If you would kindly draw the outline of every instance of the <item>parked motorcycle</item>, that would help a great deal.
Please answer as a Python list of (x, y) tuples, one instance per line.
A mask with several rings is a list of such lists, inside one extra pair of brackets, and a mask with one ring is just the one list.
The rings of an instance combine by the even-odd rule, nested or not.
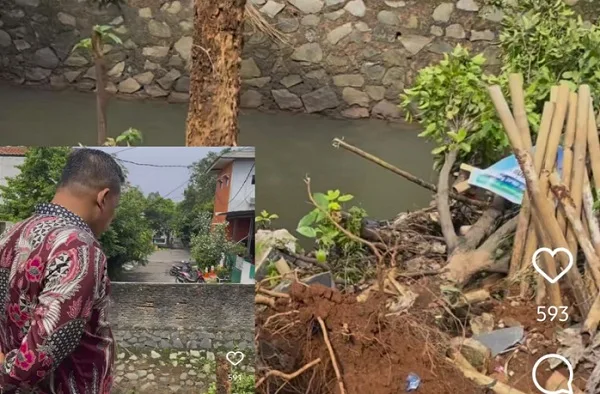
[(182, 261), (181, 262), (173, 265), (168, 273), (172, 276), (176, 276), (181, 272), (188, 272), (192, 270), (193, 269), (190, 261)]
[(179, 271), (175, 276), (176, 283), (204, 283), (205, 281), (203, 277), (199, 271), (190, 267), (190, 269), (186, 271), (184, 270)]

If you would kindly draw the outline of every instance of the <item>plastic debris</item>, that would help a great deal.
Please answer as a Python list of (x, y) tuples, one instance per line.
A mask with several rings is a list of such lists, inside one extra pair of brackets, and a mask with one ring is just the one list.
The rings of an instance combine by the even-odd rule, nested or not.
[(487, 346), (492, 351), (492, 357), (502, 353), (506, 350), (523, 341), (524, 331), (522, 327), (513, 327), (509, 328), (501, 329), (484, 334), (472, 337)]
[(421, 381), (420, 377), (414, 373), (410, 373), (407, 378), (406, 381), (407, 381), (407, 385), (406, 392), (410, 392), (415, 391), (419, 388)]

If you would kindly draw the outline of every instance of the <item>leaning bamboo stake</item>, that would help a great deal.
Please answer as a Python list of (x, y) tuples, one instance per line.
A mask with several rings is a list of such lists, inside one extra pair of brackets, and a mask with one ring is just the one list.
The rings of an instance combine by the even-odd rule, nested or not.
[[(551, 128), (548, 138), (542, 170), (551, 171), (556, 167), (556, 162), (560, 141), (568, 107), (569, 94), (570, 92), (568, 85), (562, 83), (556, 90), (554, 101), (555, 105), (555, 110), (553, 115)], [(557, 295), (559, 287), (558, 283), (553, 284), (546, 281), (540, 276), (537, 276), (536, 287), (536, 294), (541, 294), (536, 297), (538, 302), (541, 303), (542, 295), (545, 286), (551, 298), (551, 302), (557, 299)], [(544, 256), (545, 266), (552, 267), (548, 273), (550, 275), (556, 274), (556, 264), (550, 256)], [(543, 245), (548, 241), (543, 239), (538, 235), (537, 240), (542, 241), (530, 246), (531, 250), (527, 250), (526, 259), (534, 253), (540, 243)], [(542, 178), (541, 184), (543, 189), (542, 194), (547, 196), (552, 200), (549, 191), (547, 178)], [(556, 304), (551, 305), (560, 306)]]
[[(559, 284), (546, 281), (541, 275), (536, 275), (536, 304), (541, 305), (544, 303), (544, 298), (547, 292), (549, 296), (550, 305), (557, 306), (563, 306), (562, 302)], [(552, 243), (548, 235), (543, 231), (544, 225), (537, 214), (533, 216), (533, 227), (535, 231), (532, 238), (538, 240), (540, 245), (551, 245)], [(544, 253), (540, 257), (543, 261), (547, 274), (551, 277), (556, 277), (557, 273), (557, 269), (556, 262), (550, 254)], [(549, 183), (547, 173), (543, 172), (540, 177), (540, 191), (541, 195), (547, 196), (549, 192)], [(535, 250), (533, 250), (526, 256), (533, 256)], [(533, 245), (537, 248), (538, 242)], [(522, 293), (523, 297), (526, 294)], [(532, 263), (530, 260), (528, 263)]]
[[(573, 149), (575, 138), (577, 114), (577, 108), (578, 98), (577, 93), (571, 92), (569, 99), (569, 105), (566, 130), (563, 145), (563, 155), (562, 178), (562, 182), (566, 185), (571, 185), (571, 177), (573, 161)], [(565, 236), (568, 228), (566, 219), (562, 211), (558, 209), (558, 221)]]
[(559, 175), (554, 171), (549, 177), (552, 192), (556, 197), (566, 216), (581, 248), (585, 256), (597, 286), (600, 288), (600, 260), (592, 243), (578, 214), (575, 204), (571, 196), (571, 192), (565, 185), (561, 183)]
[[(525, 149), (531, 149), (532, 145), (532, 141), (526, 111), (524, 96), (522, 75), (513, 73), (509, 75), (509, 85), (514, 117), (521, 134), (521, 139), (525, 145)], [(529, 197), (526, 191), (523, 197), (519, 214), (518, 222), (513, 244), (513, 251), (509, 267), (509, 277), (513, 278), (520, 268), (526, 240), (527, 229), (529, 225), (531, 209)], [(551, 115), (547, 121), (550, 124)]]
[[(414, 175), (395, 166), (387, 162), (340, 139), (334, 138), (331, 144), (336, 148), (341, 147), (394, 173), (414, 183), (435, 193), (437, 193), (437, 187), (434, 185), (419, 178)], [(448, 194), (450, 198), (480, 208), (488, 208), (489, 204), (484, 201), (475, 200), (450, 191)]]
[[(527, 187), (533, 202), (534, 212), (538, 215), (540, 222), (544, 227), (540, 230), (548, 233), (554, 247), (567, 247), (567, 243), (565, 238), (561, 231), (555, 216), (555, 210), (553, 205), (547, 198), (547, 196), (541, 194), (539, 180), (536, 173), (530, 153), (524, 148), (520, 138), (519, 131), (504, 97), (499, 86), (495, 85), (489, 87), (489, 93), (511, 143), (516, 158), (523, 172)], [(569, 270), (567, 277), (582, 316), (586, 316), (589, 309), (589, 299), (586, 293), (581, 276), (577, 270)], [(567, 268), (569, 261), (560, 253), (559, 260), (563, 268)]]
[[(527, 254), (528, 249), (532, 249), (530, 253), (533, 254), (535, 247), (535, 235), (533, 227), (529, 229), (530, 216), (526, 216), (527, 212), (522, 207), (519, 216), (511, 260), (509, 273), (510, 277), (514, 277), (525, 264), (523, 259)], [(541, 123), (536, 142), (536, 149), (534, 155), (534, 166), (538, 174), (542, 167), (553, 115), (555, 107), (551, 102), (545, 102), (543, 110)], [(527, 192), (527, 203), (531, 203)], [(528, 242), (533, 245), (527, 246)], [(528, 213), (531, 214), (531, 208)], [(524, 195), (524, 203), (526, 202)]]
[[(557, 154), (568, 105), (569, 93), (569, 87), (565, 84), (563, 84), (556, 89), (555, 108), (552, 118), (550, 130), (544, 154), (543, 164), (541, 169), (551, 171), (555, 166)], [(536, 282), (537, 303), (541, 303), (544, 285), (551, 298), (550, 300), (552, 305), (561, 306), (554, 303), (561, 297), (558, 283), (553, 284), (543, 280), (543, 278), (538, 276)], [(527, 237), (524, 258), (525, 264), (531, 264), (528, 260), (533, 254), (542, 240), (536, 234), (535, 228), (540, 226), (536, 223), (529, 231)], [(543, 256), (545, 263), (549, 268), (548, 274), (552, 275), (556, 272), (556, 268), (550, 267), (552, 262), (550, 256)], [(521, 294), (523, 297), (527, 293), (528, 285), (526, 280), (521, 283)], [(548, 196), (548, 188), (542, 194)], [(547, 181), (543, 181), (541, 186), (545, 186)], [(535, 170), (540, 171), (539, 166)]]
[(526, 148), (529, 149), (532, 147), (532, 140), (526, 111), (525, 98), (523, 87), (523, 78), (521, 74), (517, 73), (513, 73), (509, 75), (509, 87), (515, 121), (521, 134), (521, 138)]
[[(600, 288), (600, 259), (596, 253), (593, 245), (587, 235), (582, 222), (578, 216), (574, 201), (572, 199), (568, 188), (560, 182), (560, 176), (555, 172), (549, 175), (552, 193), (556, 196), (570, 224), (570, 226), (587, 260), (589, 271), (594, 279), (596, 286)], [(600, 322), (600, 305), (595, 309), (591, 309), (585, 321), (583, 329), (594, 336)], [(573, 266), (568, 272), (578, 272), (577, 267)]]

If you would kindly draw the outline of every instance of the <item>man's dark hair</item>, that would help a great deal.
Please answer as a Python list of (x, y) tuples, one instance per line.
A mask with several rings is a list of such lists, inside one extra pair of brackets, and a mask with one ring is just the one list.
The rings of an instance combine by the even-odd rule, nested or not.
[(58, 187), (60, 188), (78, 185), (90, 188), (96, 190), (101, 190), (107, 188), (119, 193), (122, 185), (125, 181), (125, 177), (122, 168), (110, 154), (96, 149), (81, 148), (77, 148), (70, 153), (62, 173)]

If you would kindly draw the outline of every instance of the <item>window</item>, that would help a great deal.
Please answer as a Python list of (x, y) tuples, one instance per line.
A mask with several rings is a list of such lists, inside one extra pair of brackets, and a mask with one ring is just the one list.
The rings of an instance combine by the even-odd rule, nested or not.
[(252, 179), (251, 184), (254, 185), (255, 185), (255, 175), (252, 175)]

